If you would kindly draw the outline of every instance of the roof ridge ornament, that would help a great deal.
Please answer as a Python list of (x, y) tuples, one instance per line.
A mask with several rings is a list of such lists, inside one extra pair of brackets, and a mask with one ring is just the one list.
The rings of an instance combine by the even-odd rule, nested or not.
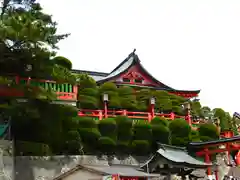
[(135, 54), (136, 50), (134, 47), (133, 54)]

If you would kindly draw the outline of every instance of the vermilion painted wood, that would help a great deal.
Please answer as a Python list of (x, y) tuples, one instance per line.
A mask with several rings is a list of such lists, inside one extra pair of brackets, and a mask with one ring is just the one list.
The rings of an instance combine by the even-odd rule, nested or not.
[[(199, 121), (193, 122), (191, 122), (191, 117), (189, 116), (182, 116), (176, 115), (173, 113), (166, 114), (160, 113), (155, 113), (153, 117), (152, 112), (135, 112), (124, 110), (115, 110), (117, 111), (111, 110), (107, 110), (107, 117), (112, 117), (121, 116), (126, 116), (131, 119), (143, 119), (149, 121), (150, 123), (152, 119), (157, 116), (158, 117), (163, 117), (167, 119), (168, 120), (173, 120), (176, 118), (181, 118), (186, 120), (190, 125), (194, 124), (199, 125), (203, 123)], [(84, 109), (79, 110), (79, 111), (78, 115), (82, 117), (85, 116), (98, 118), (99, 120), (103, 119), (104, 110), (96, 110)], [(193, 129), (197, 129), (198, 128), (193, 127)]]
[[(24, 97), (24, 92), (20, 90), (13, 87), (10, 87), (6, 85), (2, 86), (0, 86), (0, 96), (9, 97)], [(77, 101), (77, 96), (78, 88), (77, 86), (73, 86), (73, 91), (72, 93), (66, 92), (56, 92), (57, 96), (58, 95), (57, 99), (59, 100), (68, 101)], [(30, 81), (27, 83), (30, 83), (31, 79), (29, 78), (23, 78), (15, 77), (16, 84), (19, 84), (20, 80), (25, 80)], [(42, 82), (47, 82), (56, 83), (55, 81), (43, 80), (35, 80), (33, 81)]]

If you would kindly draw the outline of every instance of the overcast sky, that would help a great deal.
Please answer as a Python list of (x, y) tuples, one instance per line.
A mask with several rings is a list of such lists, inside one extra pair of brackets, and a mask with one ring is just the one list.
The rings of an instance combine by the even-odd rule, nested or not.
[(201, 89), (200, 98), (201, 103), (211, 108), (220, 107), (232, 113), (235, 111), (240, 111), (240, 77), (239, 73), (240, 47), (240, 0), (139, 0), (40, 0), (45, 12), (52, 14), (54, 19), (58, 22), (58, 29), (59, 33), (71, 33), (71, 36), (59, 44), (59, 55), (67, 57), (72, 61), (74, 69), (89, 70), (105, 72), (110, 72), (136, 48), (136, 52), (145, 68), (160, 81), (176, 89), (189, 90), (194, 90)]

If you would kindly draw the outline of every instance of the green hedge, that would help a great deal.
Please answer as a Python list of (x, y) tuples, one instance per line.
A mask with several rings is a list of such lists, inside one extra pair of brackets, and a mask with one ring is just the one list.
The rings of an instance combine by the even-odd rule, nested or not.
[(16, 141), (15, 144), (15, 152), (17, 156), (47, 156), (51, 155), (51, 151), (50, 147), (46, 144), (33, 142), (21, 141)]

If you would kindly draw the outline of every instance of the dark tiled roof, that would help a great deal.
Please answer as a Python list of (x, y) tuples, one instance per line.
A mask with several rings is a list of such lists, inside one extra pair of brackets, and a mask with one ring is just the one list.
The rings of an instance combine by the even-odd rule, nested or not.
[(156, 79), (142, 66), (138, 57), (135, 53), (136, 50), (134, 49), (135, 50), (131, 53), (130, 53), (128, 57), (123, 61), (113, 70), (109, 73), (98, 72), (90, 71), (76, 70), (72, 70), (73, 73), (86, 73), (91, 76), (100, 84), (110, 80), (125, 72), (127, 72), (129, 68), (136, 64), (138, 64), (142, 71), (146, 74), (157, 84), (158, 84), (160, 89), (158, 90), (165, 90), (175, 92), (195, 93), (199, 93), (201, 91), (199, 90), (194, 90), (190, 91), (182, 90), (177, 90), (171, 87), (164, 84)]
[(216, 140), (204, 142), (192, 142), (187, 146), (190, 148), (195, 148), (202, 147), (208, 145), (214, 145), (222, 143), (231, 142), (240, 141), (240, 135), (236, 136), (235, 136), (231, 138), (227, 138)]
[(169, 165), (169, 163), (172, 167), (170, 168), (180, 168), (184, 167), (193, 168), (205, 168), (212, 165), (211, 163), (208, 164), (196, 159), (188, 154), (188, 153), (185, 148), (184, 148), (173, 146), (163, 144), (159, 144), (159, 149), (154, 156), (149, 159), (145, 164), (140, 167), (144, 169), (145, 169), (153, 164), (158, 165), (156, 164)]
[(118, 175), (124, 177), (158, 177), (161, 175), (157, 174), (150, 174), (140, 171), (137, 170), (136, 167), (127, 166), (121, 165), (115, 165), (111, 166), (103, 165), (78, 165), (78, 166), (55, 178), (53, 179), (55, 180), (59, 180), (63, 177), (65, 177), (79, 170), (83, 169), (88, 170), (94, 173), (96, 173), (102, 175)]
[(150, 174), (140, 171), (139, 172), (136, 168), (129, 166), (114, 165), (112, 166), (90, 166), (84, 165), (85, 168), (96, 170), (96, 171), (111, 175), (114, 175), (119, 174), (120, 176), (131, 177), (158, 177), (159, 175), (154, 174)]
[(178, 147), (174, 146), (166, 145), (159, 145), (162, 147), (156, 152), (158, 153), (164, 157), (169, 160), (177, 163), (181, 163), (190, 165), (206, 167), (207, 166), (211, 166), (212, 164), (210, 163), (206, 163), (196, 159), (188, 154), (188, 152), (183, 148)]

